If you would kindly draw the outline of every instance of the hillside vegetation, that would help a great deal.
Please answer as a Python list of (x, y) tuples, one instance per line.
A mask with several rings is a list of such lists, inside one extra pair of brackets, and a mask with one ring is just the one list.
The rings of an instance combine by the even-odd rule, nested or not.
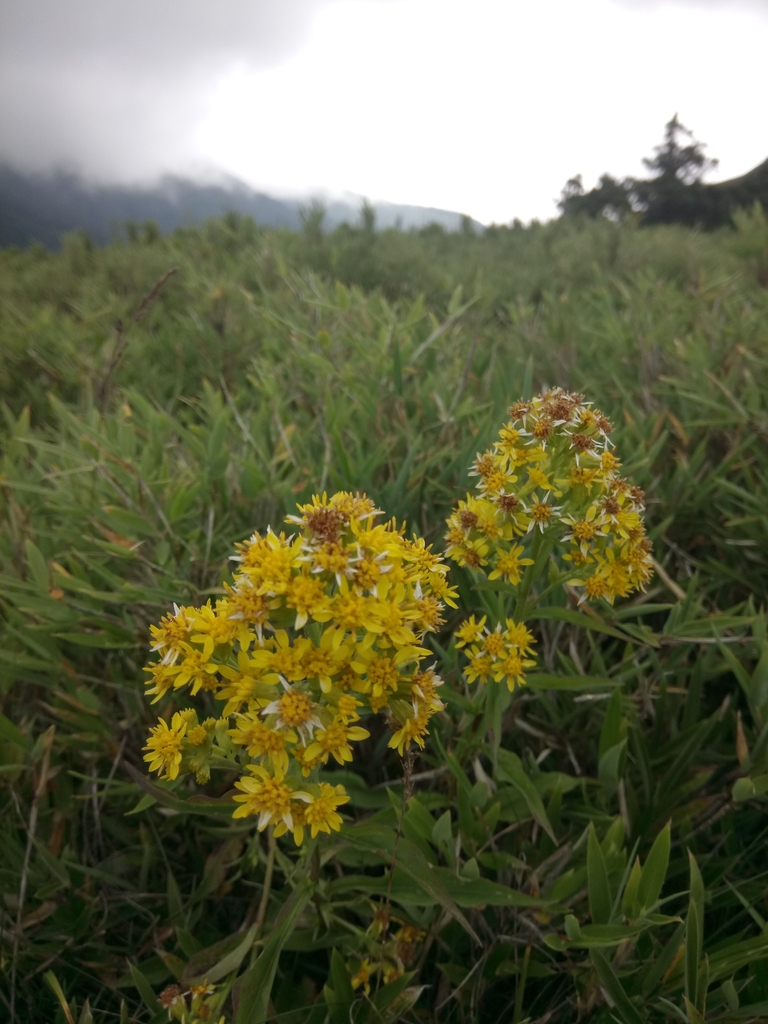
[[(75, 233), (54, 256), (41, 249), (0, 251), (0, 758), (3, 1011), (21, 1021), (163, 1021), (169, 1016), (156, 997), (171, 984), (217, 983), (227, 1021), (575, 1022), (754, 1021), (768, 1018), (768, 815), (768, 222), (758, 206), (718, 232), (574, 219), (471, 233), (373, 231), (373, 224), (326, 233), (308, 216), (303, 234), (263, 230), (235, 214), (161, 239), (151, 229), (99, 250)], [(441, 551), (447, 516), (474, 481), (467, 475), (474, 456), (492, 443), (511, 403), (553, 385), (582, 392), (611, 418), (624, 474), (645, 491), (656, 572), (646, 593), (589, 609), (560, 591), (530, 624), (536, 635), (537, 666), (499, 714), (499, 749), (486, 738), (480, 687), (465, 682), (453, 632), (469, 613), (484, 613), (490, 600), (467, 570), (451, 569), (459, 604), (428, 642), (445, 683), (426, 747), (406, 770), (405, 805), (402, 760), (375, 726), (353, 763), (328, 774), (349, 790), (345, 827), (300, 848), (231, 815), (232, 772), (220, 772), (207, 784), (149, 781), (141, 750), (158, 713), (171, 720), (173, 699), (151, 706), (143, 693), (150, 629), (175, 603), (201, 605), (231, 580), (234, 545), (324, 491), (361, 491)], [(398, 938), (402, 976), (377, 982), (383, 927)], [(199, 791), (222, 800), (188, 803)]]

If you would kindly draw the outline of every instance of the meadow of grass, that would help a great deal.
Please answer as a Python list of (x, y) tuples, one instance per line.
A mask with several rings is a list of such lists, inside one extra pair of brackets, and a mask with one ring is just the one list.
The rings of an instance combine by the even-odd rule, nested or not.
[[(155, 998), (167, 985), (205, 980), (222, 985), (227, 1021), (342, 1022), (746, 1021), (768, 1019), (768, 817), (768, 225), (758, 209), (720, 233), (576, 221), (491, 230), (483, 236), (339, 229), (331, 236), (263, 231), (236, 217), (99, 251), (75, 234), (55, 256), (38, 249), (0, 252), (0, 800), (0, 916), (3, 1013), (20, 1021), (159, 1021), (168, 1017)], [(451, 633), (484, 599), (467, 573), (451, 571), (462, 598), (433, 642), (448, 708), (435, 718), (403, 812), (403, 767), (376, 728), (352, 766), (336, 775), (352, 794), (345, 829), (296, 853), (218, 803), (186, 802), (197, 789), (186, 781), (147, 788), (141, 749), (158, 710), (168, 718), (173, 702), (150, 708), (143, 692), (149, 628), (175, 601), (198, 605), (221, 593), (234, 544), (323, 490), (363, 491), (439, 549), (451, 507), (469, 485), (468, 466), (494, 437), (511, 402), (546, 385), (581, 390), (612, 418), (625, 474), (644, 489), (657, 570), (646, 594), (586, 614), (562, 594), (538, 612), (538, 666), (504, 712), (498, 757), (487, 746), (477, 688), (465, 683)], [(391, 916), (426, 933), (401, 979), (365, 992), (350, 979), (375, 947), (375, 912), (389, 902)], [(202, 789), (219, 798), (232, 788), (228, 773)]]

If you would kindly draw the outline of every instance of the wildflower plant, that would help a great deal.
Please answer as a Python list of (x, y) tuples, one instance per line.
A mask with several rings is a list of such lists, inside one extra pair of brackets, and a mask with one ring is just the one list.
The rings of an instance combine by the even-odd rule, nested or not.
[[(481, 585), (500, 594), (495, 624), (472, 616), (455, 631), (457, 647), (464, 649), (468, 659), (466, 678), (471, 682), (505, 682), (510, 692), (525, 682), (525, 670), (533, 666), (534, 637), (524, 623), (539, 601), (562, 585), (576, 589), (579, 604), (587, 600), (613, 602), (645, 587), (652, 573), (651, 545), (644, 530), (644, 493), (620, 475), (621, 463), (610, 440), (612, 423), (583, 396), (555, 387), (527, 401), (518, 401), (509, 408), (509, 418), (491, 449), (477, 455), (470, 474), (478, 479), (474, 493), (459, 501), (447, 522), (447, 554), (453, 561), (471, 571)], [(506, 601), (511, 597), (514, 603), (513, 617), (506, 616)], [(546, 573), (547, 585), (537, 591), (536, 584)]]
[[(188, 704), (152, 728), (145, 750), (149, 768), (170, 781), (190, 772), (203, 784), (213, 768), (238, 771), (235, 818), (257, 816), (260, 831), (272, 824), (277, 837), (290, 832), (299, 846), (308, 830), (312, 837), (341, 828), (339, 809), (350, 800), (344, 788), (322, 777), (322, 768), (334, 762), (342, 766), (353, 760), (353, 746), (371, 735), (360, 723), (367, 714), (382, 714), (392, 734), (388, 744), (402, 755), (413, 742), (423, 748), (431, 716), (444, 707), (437, 693), (442, 682), (433, 668), (422, 665), (430, 652), (422, 645), (424, 634), (440, 626), (445, 602), (454, 606), (455, 591), (446, 583), (447, 564), (419, 538), (408, 540), (394, 521), (376, 522), (381, 514), (367, 496), (341, 493), (315, 498), (287, 520), (295, 529), (294, 534), (258, 533), (237, 546), (235, 576), (222, 598), (201, 607), (177, 607), (150, 630), (157, 659), (147, 667), (149, 691), (155, 701), (184, 697)], [(207, 704), (218, 712), (206, 716), (200, 709)]]
[(218, 992), (215, 985), (205, 982), (185, 988), (178, 984), (170, 984), (158, 996), (159, 1005), (167, 1012), (168, 1021), (176, 1021), (180, 1024), (225, 1024), (225, 1016), (219, 1013), (225, 992)]

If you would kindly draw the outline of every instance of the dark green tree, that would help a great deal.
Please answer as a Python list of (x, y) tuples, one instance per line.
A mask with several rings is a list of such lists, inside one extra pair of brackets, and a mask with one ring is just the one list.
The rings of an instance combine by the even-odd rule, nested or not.
[(557, 205), (564, 214), (571, 216), (579, 215), (594, 218), (605, 216), (613, 220), (619, 220), (631, 210), (629, 190), (626, 183), (618, 181), (608, 174), (602, 175), (597, 186), (586, 193), (580, 173), (568, 181), (563, 189)]
[(633, 202), (643, 213), (643, 222), (647, 224), (678, 223), (691, 225), (708, 223), (710, 198), (701, 178), (717, 165), (717, 161), (709, 158), (704, 153), (705, 145), (694, 138), (692, 131), (683, 125), (676, 114), (666, 125), (663, 142), (654, 148), (654, 156), (642, 161), (651, 174), (651, 179), (628, 182)]
[[(643, 164), (651, 173), (653, 180), (676, 181), (686, 185), (690, 185), (700, 181), (707, 172), (717, 167), (719, 161), (707, 157), (704, 153), (706, 145), (694, 139), (693, 132), (682, 124), (676, 112), (672, 119), (666, 124), (663, 142), (654, 148), (655, 156), (643, 159)], [(684, 145), (686, 139), (691, 140)]]

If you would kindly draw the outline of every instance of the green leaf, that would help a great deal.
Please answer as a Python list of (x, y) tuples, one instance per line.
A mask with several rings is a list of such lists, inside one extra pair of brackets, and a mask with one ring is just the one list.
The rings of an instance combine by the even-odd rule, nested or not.
[(333, 987), (326, 986), (326, 1001), (330, 1017), (333, 1024), (348, 1024), (351, 1018), (351, 1006), (354, 1000), (354, 993), (349, 972), (343, 957), (337, 948), (334, 948), (331, 955), (331, 964), (330, 977)]
[(397, 979), (382, 986), (376, 994), (373, 1000), (373, 1004), (381, 1011), (393, 1005), (414, 976), (414, 972), (406, 972)]
[(68, 1024), (75, 1024), (73, 1016), (65, 995), (57, 978), (53, 971), (47, 971), (44, 975), (44, 979), (53, 991), (57, 999), (61, 1006)]
[(649, 638), (641, 639), (631, 636), (627, 633), (610, 625), (593, 612), (588, 615), (568, 609), (556, 607), (545, 607), (528, 611), (528, 619), (552, 619), (569, 623), (591, 631), (602, 633), (616, 638), (626, 642), (648, 644), (659, 647), (659, 639), (653, 635), (653, 643)]
[(706, 1024), (705, 1019), (689, 999), (686, 996), (685, 1001), (685, 1006), (689, 1024)]
[(173, 874), (169, 868), (167, 876), (167, 901), (169, 918), (172, 925), (181, 926), (184, 918), (184, 913), (183, 902), (180, 890)]
[(685, 924), (681, 922), (675, 930), (662, 951), (655, 961), (650, 964), (642, 984), (642, 995), (647, 998), (656, 990), (674, 961), (685, 935)]
[(134, 781), (147, 795), (152, 797), (161, 805), (182, 813), (209, 815), (231, 814), (236, 807), (229, 797), (219, 798), (212, 798), (201, 794), (197, 794), (187, 799), (178, 798), (172, 791), (151, 781), (141, 772), (128, 763), (124, 763), (124, 767)]
[(542, 800), (537, 790), (524, 771), (520, 758), (513, 752), (502, 749), (498, 750), (498, 765), (496, 773), (499, 780), (511, 783), (523, 797), (533, 818), (547, 834), (556, 846), (558, 841), (547, 816)]
[(138, 991), (147, 1009), (154, 1013), (161, 1009), (160, 1004), (156, 997), (151, 985), (142, 972), (137, 966), (129, 962), (128, 967), (135, 987)]
[(704, 889), (701, 875), (695, 858), (689, 849), (690, 892), (689, 897), (689, 907), (686, 922), (685, 973), (685, 993), (688, 1000), (695, 1006), (699, 1006), (699, 971), (703, 946)]
[[(196, 984), (201, 984), (206, 981), (210, 983), (215, 983), (238, 969), (253, 946), (259, 926), (254, 924), (242, 937), (238, 944), (220, 960), (211, 967), (207, 967), (197, 977), (190, 977), (188, 967), (184, 973), (185, 983), (189, 985)], [(196, 956), (200, 956), (207, 951), (203, 950)]]
[(78, 1019), (78, 1024), (93, 1024), (93, 1017), (90, 1008), (89, 1000), (86, 999)]
[(638, 887), (637, 896), (642, 912), (645, 913), (652, 909), (659, 897), (666, 875), (669, 860), (671, 840), (671, 826), (669, 822), (656, 838), (649, 854), (643, 867)]
[[(470, 935), (481, 945), (480, 939), (445, 886), (440, 874), (427, 859), (417, 846), (401, 836), (398, 844), (395, 864), (413, 879), (421, 889), (435, 900), (449, 913), (454, 916)], [(366, 823), (346, 830), (343, 838), (351, 844), (379, 853), (385, 861), (393, 859), (395, 851), (395, 831), (370, 823)]]
[(20, 731), (4, 714), (0, 713), (0, 737), (5, 739), (27, 751), (31, 750), (32, 746), (31, 740)]
[(598, 755), (600, 759), (611, 749), (625, 739), (627, 730), (626, 723), (623, 713), (622, 693), (621, 689), (615, 689), (608, 702), (601, 730)]
[(451, 844), (453, 840), (451, 817), (451, 811), (446, 809), (434, 824), (432, 831), (431, 839), (435, 846), (439, 846), (443, 844)]
[(133, 808), (125, 813), (125, 817), (136, 814), (148, 808), (157, 804), (156, 798), (148, 794), (144, 794)]
[(401, 396), (403, 392), (403, 382), (402, 365), (400, 347), (397, 337), (393, 337), (392, 342), (392, 375), (394, 391), (396, 395)]
[(602, 850), (599, 843), (593, 823), (591, 822), (589, 828), (587, 856), (588, 896), (591, 916), (593, 924), (598, 925), (608, 924), (610, 920), (612, 902), (607, 870)]
[(540, 672), (535, 672), (526, 676), (526, 688), (532, 690), (554, 690), (574, 692), (586, 691), (590, 692), (620, 687), (623, 682), (618, 678), (614, 679), (592, 676), (575, 676), (571, 677), (554, 675)]
[(48, 566), (45, 558), (40, 550), (30, 539), (25, 540), (25, 548), (29, 573), (38, 591), (47, 595), (50, 587), (50, 580)]
[(638, 935), (649, 927), (650, 923), (641, 920), (630, 926), (602, 924), (598, 925), (585, 925), (580, 928), (577, 936), (570, 941), (569, 945), (575, 948), (589, 949), (616, 946)]
[(434, 872), (444, 885), (447, 891), (460, 907), (480, 907), (484, 905), (501, 906), (552, 907), (552, 901), (526, 895), (501, 884), (482, 878), (470, 878), (458, 877), (446, 868), (435, 868)]
[(590, 952), (590, 956), (600, 983), (604, 987), (614, 1004), (615, 1009), (624, 1024), (645, 1024), (643, 1018), (627, 995), (620, 980), (602, 954), (593, 948)]
[(269, 1015), (269, 1001), (281, 951), (285, 943), (290, 936), (301, 913), (313, 894), (313, 884), (305, 878), (297, 886), (280, 909), (261, 954), (254, 965), (240, 977), (233, 990), (233, 1000), (236, 1004), (234, 1024), (264, 1024)]
[(138, 642), (119, 639), (104, 632), (62, 632), (53, 634), (57, 638), (79, 646), (102, 649), (127, 649), (139, 647)]
[(686, 936), (684, 964), (685, 968), (685, 988), (686, 998), (691, 1000), (695, 1004), (698, 992), (698, 972), (701, 949), (698, 942), (698, 936), (700, 929), (699, 913), (696, 905), (693, 901), (689, 906), (688, 914), (686, 920)]
[(598, 767), (598, 778), (603, 789), (609, 794), (614, 794), (623, 773), (623, 766), (626, 759), (625, 754), (628, 739), (624, 738), (600, 757)]

